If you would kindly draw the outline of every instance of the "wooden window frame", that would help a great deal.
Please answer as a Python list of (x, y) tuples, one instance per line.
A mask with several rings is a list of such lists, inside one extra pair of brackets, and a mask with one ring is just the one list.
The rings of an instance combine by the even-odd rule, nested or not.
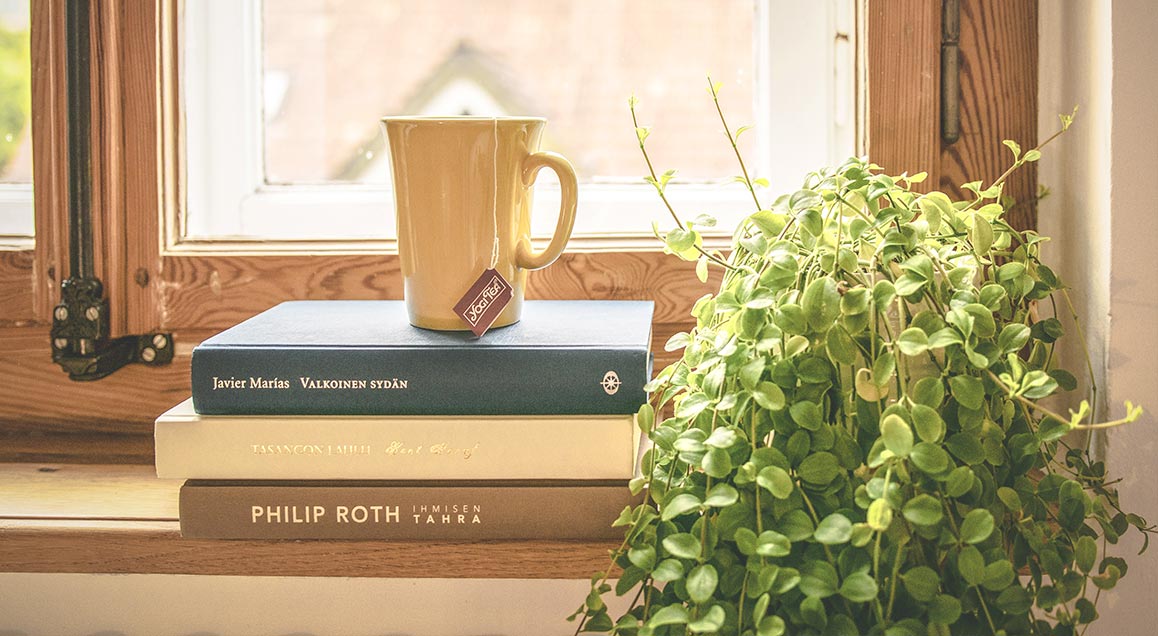
[[(33, 108), (36, 237), (34, 249), (0, 253), (0, 460), (44, 460), (152, 462), (152, 419), (189, 395), (189, 350), (203, 338), (288, 298), (402, 298), (398, 258), (371, 251), (270, 252), (231, 243), (227, 252), (209, 247), (171, 251), (178, 229), (167, 224), (180, 198), (179, 160), (181, 147), (174, 50), (177, 0), (92, 0), (94, 201), (97, 267), (109, 298), (114, 335), (160, 331), (174, 332), (178, 354), (173, 364), (160, 368), (130, 366), (98, 382), (76, 383), (51, 362), (48, 333), (51, 308), (59, 297), (59, 280), (67, 270), (67, 151), (64, 85), (64, 0), (39, 0), (32, 4)], [(953, 189), (967, 178), (993, 180), (1008, 164), (1000, 139), (1012, 138), (1029, 148), (1036, 142), (1037, 0), (962, 0), (961, 141), (946, 147), (939, 136), (941, 3), (928, 0), (863, 0), (859, 20), (865, 43), (859, 72), (868, 84), (861, 125), (870, 157), (894, 172), (928, 170), (927, 188)], [(656, 251), (566, 253), (554, 266), (529, 276), (528, 298), (649, 299), (656, 301), (653, 348), (660, 366), (674, 359), (661, 346), (671, 334), (693, 326), (688, 311), (695, 299), (717, 288), (718, 277), (700, 285), (691, 265)], [(1031, 201), (1013, 215), (1016, 226), (1033, 227), (1036, 177), (1032, 169), (1020, 172), (1006, 188), (1017, 200)]]

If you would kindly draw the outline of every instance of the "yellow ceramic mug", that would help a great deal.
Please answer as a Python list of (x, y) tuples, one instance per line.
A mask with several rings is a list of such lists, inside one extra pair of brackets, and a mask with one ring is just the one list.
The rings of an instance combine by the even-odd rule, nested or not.
[[(492, 266), (513, 286), (513, 299), (493, 324), (497, 327), (512, 324), (520, 318), (527, 271), (543, 268), (555, 261), (564, 249), (573, 229), (577, 200), (577, 180), (571, 164), (559, 154), (537, 151), (546, 122), (543, 118), (490, 117), (386, 117), (381, 121), (390, 149), (394, 182), (399, 253), (410, 323), (418, 327), (440, 330), (464, 330), (468, 327), (452, 309), (483, 272)], [(561, 182), (561, 208), (554, 236), (544, 251), (534, 252), (530, 242), (532, 187), (539, 169), (552, 168)]]

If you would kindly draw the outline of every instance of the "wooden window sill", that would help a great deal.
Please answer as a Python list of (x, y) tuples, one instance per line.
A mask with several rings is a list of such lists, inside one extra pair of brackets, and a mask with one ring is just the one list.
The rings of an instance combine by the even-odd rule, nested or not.
[(208, 575), (432, 578), (585, 579), (607, 566), (608, 551), (617, 546), (606, 542), (530, 541), (219, 541), (184, 539), (179, 535), (177, 494), (181, 481), (156, 479), (151, 466), (0, 463), (0, 572), (193, 574)]

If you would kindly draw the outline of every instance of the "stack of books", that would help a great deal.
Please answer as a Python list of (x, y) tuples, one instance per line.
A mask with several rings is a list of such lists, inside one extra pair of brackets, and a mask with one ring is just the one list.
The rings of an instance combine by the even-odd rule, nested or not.
[(296, 301), (283, 303), (207, 340), (193, 350), (192, 397), (159, 417), (154, 428), (158, 477), (186, 479), (180, 491), (180, 525), (184, 537), (238, 539), (597, 539), (622, 536), (611, 524), (632, 499), (627, 483), (635, 473), (640, 434), (633, 416), (646, 398), (644, 387), (650, 374), (651, 301), (527, 301), (521, 322), (475, 337), (468, 332), (436, 332), (410, 327), (402, 301)]

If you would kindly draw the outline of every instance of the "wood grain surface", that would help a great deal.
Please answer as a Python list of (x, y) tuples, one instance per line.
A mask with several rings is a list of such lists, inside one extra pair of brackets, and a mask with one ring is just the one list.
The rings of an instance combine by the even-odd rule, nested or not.
[(33, 166), (35, 225), (35, 254), (33, 278), (29, 280), (35, 319), (42, 322), (50, 320), (52, 308), (58, 300), (61, 277), (67, 274), (67, 215), (68, 193), (67, 170), (67, 102), (65, 89), (66, 69), (65, 65), (64, 0), (45, 0), (32, 3), (30, 17), (32, 74), (31, 79)]
[[(223, 329), (288, 299), (402, 299), (402, 279), (397, 255), (336, 254), (252, 255), (199, 255), (165, 256), (161, 287), (162, 327), (166, 329)], [(621, 252), (613, 253), (566, 253), (549, 268), (530, 273), (526, 294), (527, 299), (655, 300), (655, 323), (689, 323), (691, 306), (698, 297), (718, 288), (721, 273), (717, 269), (707, 283), (699, 283), (692, 264), (658, 252)]]
[(175, 521), (178, 517), (177, 495), (183, 480), (166, 480), (156, 479), (150, 466), (123, 466), (26, 463), (0, 464), (0, 519), (83, 520), (138, 520)]
[[(936, 188), (961, 199), (967, 196), (958, 186), (979, 179), (988, 187), (1012, 164), (1012, 156), (1001, 141), (1012, 138), (1027, 150), (1037, 144), (1037, 0), (960, 0), (960, 73), (960, 139), (954, 144), (944, 144), (941, 135), (941, 3), (925, 0), (870, 0), (868, 6), (869, 156), (889, 173), (927, 171), (930, 177), (917, 188), (926, 191)], [(1036, 166), (1029, 163), (1011, 177), (1004, 192), (1020, 204), (1006, 216), (1018, 229), (1036, 228)]]
[(154, 456), (153, 436), (144, 434), (81, 433), (55, 433), (38, 430), (0, 433), (0, 462), (67, 464), (105, 464), (152, 465)]
[(54, 432), (135, 434), (151, 436), (151, 422), (157, 415), (189, 396), (189, 356), (179, 356), (172, 364), (161, 367), (128, 366), (106, 378), (93, 382), (73, 382), (51, 359), (48, 327), (0, 327), (0, 387), (0, 433), (47, 431)]
[(917, 188), (925, 190), (940, 182), (940, 100), (941, 2), (930, 0), (870, 0), (867, 4), (868, 40), (866, 44), (868, 85), (868, 156), (891, 174), (929, 172), (929, 179)]
[(0, 250), (0, 326), (17, 326), (31, 324), (35, 319), (33, 291), (34, 254), (29, 250), (20, 250), (6, 251)]
[(617, 547), (611, 543), (516, 541), (465, 542), (293, 541), (220, 541), (181, 539), (177, 522), (119, 521), (29, 521), (0, 519), (0, 570), (7, 572), (132, 573), (223, 575), (232, 576), (311, 576), (409, 578), (450, 578), (585, 579), (608, 566), (608, 551)]
[[(111, 8), (105, 10), (117, 14), (115, 27), (106, 29), (118, 43), (116, 53), (121, 79), (115, 86), (120, 103), (114, 115), (119, 118), (122, 131), (118, 179), (123, 183), (123, 196), (127, 205), (120, 220), (123, 225), (123, 268), (108, 271), (109, 275), (118, 277), (120, 296), (116, 299), (124, 320), (121, 326), (126, 334), (148, 333), (158, 329), (161, 317), (158, 302), (161, 287), (149, 282), (159, 277), (162, 266), (159, 256), (162, 228), (162, 173), (179, 170), (176, 164), (164, 169), (159, 151), (162, 145), (159, 101), (166, 76), (158, 66), (158, 40), (165, 27), (175, 28), (174, 24), (163, 25), (157, 20), (162, 2), (107, 0)], [(169, 198), (180, 196), (177, 181), (170, 181)]]
[[(960, 73), (961, 119), (961, 136), (958, 142), (944, 147), (940, 159), (940, 189), (965, 197), (957, 188), (961, 183), (980, 179), (988, 186), (1012, 164), (1012, 154), (1000, 142), (1005, 139), (1017, 141), (1025, 151), (1036, 146), (1038, 111), (1037, 89), (1038, 75), (1037, 0), (962, 0), (961, 5), (961, 69)], [(1020, 204), (1006, 215), (1013, 226), (1022, 229), (1036, 228), (1036, 164), (1026, 164), (1009, 179), (1004, 192)]]
[(612, 542), (546, 541), (236, 541), (187, 540), (180, 537), (177, 516), (177, 494), (181, 481), (154, 479), (150, 467), (68, 466), (44, 466), (33, 464), (0, 464), (0, 572), (146, 573), (265, 576), (333, 576), (348, 577), (585, 579), (608, 566), (607, 552), (618, 545)]

